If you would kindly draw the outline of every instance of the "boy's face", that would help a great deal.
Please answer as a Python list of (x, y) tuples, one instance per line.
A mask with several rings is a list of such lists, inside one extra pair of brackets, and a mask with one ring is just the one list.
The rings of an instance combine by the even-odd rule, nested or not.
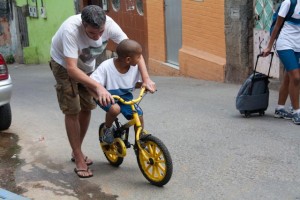
[(131, 57), (130, 56), (130, 60), (129, 64), (132, 66), (133, 66), (137, 65), (141, 58), (142, 54), (137, 54), (135, 55)]

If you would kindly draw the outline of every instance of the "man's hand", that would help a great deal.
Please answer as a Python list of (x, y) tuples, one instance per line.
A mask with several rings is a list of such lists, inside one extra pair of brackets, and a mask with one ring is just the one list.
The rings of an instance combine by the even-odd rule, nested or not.
[(149, 92), (154, 93), (156, 90), (156, 86), (155, 82), (154, 82), (150, 79), (146, 79), (148, 80), (144, 81), (142, 86), (144, 86)]
[(101, 106), (106, 106), (110, 104), (114, 104), (114, 99), (108, 91), (103, 87), (97, 87), (96, 91), (97, 91), (98, 100)]

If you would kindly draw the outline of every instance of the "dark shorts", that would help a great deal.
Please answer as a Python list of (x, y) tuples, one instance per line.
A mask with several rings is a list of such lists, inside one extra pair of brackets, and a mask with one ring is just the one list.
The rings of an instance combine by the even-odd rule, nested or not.
[(288, 72), (296, 69), (300, 69), (300, 52), (296, 52), (292, 50), (280, 50), (276, 52), (278, 53), (278, 55), (280, 59), (280, 60), (284, 66), (285, 70)]
[(52, 59), (51, 60), (49, 64), (57, 83), (55, 86), (57, 94), (57, 97), (60, 108), (64, 114), (78, 114), (81, 110), (88, 111), (92, 110), (96, 108), (96, 104), (84, 85), (81, 84), (70, 78), (68, 74), (66, 69)]

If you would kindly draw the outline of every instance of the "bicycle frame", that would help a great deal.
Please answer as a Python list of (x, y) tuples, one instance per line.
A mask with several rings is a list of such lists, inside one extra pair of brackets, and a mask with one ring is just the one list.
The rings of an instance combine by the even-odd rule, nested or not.
[(131, 126), (135, 126), (136, 127), (135, 136), (135, 141), (138, 147), (141, 151), (144, 157), (149, 158), (147, 155), (147, 154), (143, 148), (141, 147), (140, 140), (140, 136), (143, 129), (142, 126), (138, 113), (134, 105), (142, 100), (143, 96), (145, 95), (146, 91), (145, 87), (142, 87), (139, 94), (139, 97), (130, 101), (126, 101), (119, 96), (115, 95), (112, 95), (113, 98), (117, 100), (126, 105), (130, 105), (133, 112), (133, 118), (126, 123), (119, 127), (117, 127), (118, 129), (123, 130), (130, 128)]

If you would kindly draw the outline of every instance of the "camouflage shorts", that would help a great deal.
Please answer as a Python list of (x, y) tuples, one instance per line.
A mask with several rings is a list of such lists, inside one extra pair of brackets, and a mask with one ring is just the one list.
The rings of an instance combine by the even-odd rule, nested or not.
[(57, 97), (60, 108), (64, 114), (77, 114), (82, 110), (88, 111), (93, 109), (97, 107), (92, 97), (87, 90), (85, 86), (81, 84), (70, 78), (65, 68), (56, 62), (52, 59), (51, 60), (49, 64), (57, 83), (55, 86), (57, 94)]

